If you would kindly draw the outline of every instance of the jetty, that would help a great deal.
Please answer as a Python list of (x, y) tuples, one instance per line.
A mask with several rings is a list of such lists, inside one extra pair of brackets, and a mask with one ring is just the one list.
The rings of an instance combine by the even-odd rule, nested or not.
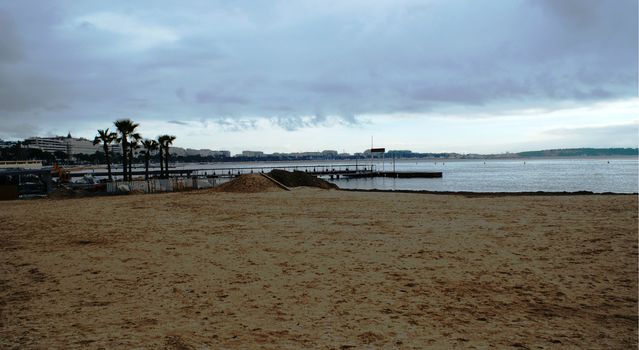
[[(332, 165), (320, 164), (315, 165), (265, 166), (229, 167), (217, 167), (185, 168), (173, 167), (168, 170), (169, 176), (174, 177), (196, 177), (219, 178), (232, 178), (240, 175), (258, 173), (267, 173), (273, 170), (300, 171), (321, 177), (327, 177), (332, 179), (347, 178), (369, 178), (380, 177), (403, 178), (442, 178), (442, 172), (412, 172), (390, 171), (378, 171), (375, 165), (364, 165), (338, 164)], [(94, 170), (86, 171), (71, 172), (69, 177), (82, 177), (89, 175), (96, 177), (107, 177), (108, 173), (101, 169), (98, 171)], [(131, 173), (135, 177), (145, 176), (146, 172), (143, 168), (136, 166)], [(148, 171), (149, 177), (156, 177), (160, 175), (160, 171), (155, 168)], [(112, 174), (116, 177), (120, 175), (119, 169), (113, 169)]]
[(443, 172), (400, 172), (394, 171), (390, 172), (382, 171), (380, 172), (357, 173), (355, 174), (346, 174), (343, 176), (350, 178), (364, 178), (379, 177), (402, 178), (443, 178)]

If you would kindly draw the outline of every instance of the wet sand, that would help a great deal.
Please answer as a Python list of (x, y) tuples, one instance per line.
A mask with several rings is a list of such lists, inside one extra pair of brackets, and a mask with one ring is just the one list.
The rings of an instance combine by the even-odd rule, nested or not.
[(468, 198), (458, 195), (367, 193), (302, 188), (288, 192), (242, 193), (197, 192), (55, 200), (0, 202), (0, 348), (140, 348), (197, 349), (205, 348), (323, 349), (378, 348), (637, 348), (637, 196), (513, 196)]

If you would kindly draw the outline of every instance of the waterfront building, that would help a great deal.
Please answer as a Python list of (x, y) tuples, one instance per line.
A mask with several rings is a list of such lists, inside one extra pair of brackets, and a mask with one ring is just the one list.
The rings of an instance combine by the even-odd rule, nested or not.
[(186, 151), (188, 155), (198, 155), (204, 157), (230, 157), (230, 151), (221, 151), (206, 149), (187, 149)]
[(54, 137), (33, 137), (25, 139), (23, 143), (24, 148), (39, 149), (46, 152), (53, 153), (58, 151), (63, 152), (68, 154), (69, 148), (68, 150), (67, 144), (64, 137), (60, 136)]
[[(230, 157), (230, 151), (221, 151), (206, 149), (196, 149), (186, 148), (188, 149), (184, 150), (186, 156), (198, 156), (198, 155), (202, 157)], [(171, 152), (173, 152), (173, 149), (171, 149)]]
[(67, 153), (71, 155), (83, 154), (87, 154), (87, 155), (96, 153), (96, 151), (102, 151), (102, 146), (98, 145), (93, 145), (93, 142), (83, 138), (76, 138), (66, 137), (65, 141), (67, 145), (68, 152)]
[(211, 155), (215, 157), (222, 157), (227, 158), (231, 157), (231, 152), (226, 150), (213, 150), (215, 151), (211, 151)]
[(336, 158), (338, 155), (338, 151), (334, 150), (325, 150), (321, 152), (321, 153), (324, 158), (331, 159)]
[[(81, 154), (94, 154), (98, 151), (102, 151), (102, 145), (93, 145), (93, 141), (83, 138), (73, 138), (70, 134), (65, 137), (64, 136), (44, 137), (33, 137), (25, 139), (23, 143), (25, 148), (39, 149), (46, 152), (53, 153), (57, 151), (63, 152), (71, 156)], [(110, 147), (113, 153), (121, 154), (122, 153), (120, 144), (111, 144)]]
[(264, 156), (264, 152), (260, 151), (242, 151), (242, 152), (241, 156), (244, 157), (255, 158), (259, 158)]

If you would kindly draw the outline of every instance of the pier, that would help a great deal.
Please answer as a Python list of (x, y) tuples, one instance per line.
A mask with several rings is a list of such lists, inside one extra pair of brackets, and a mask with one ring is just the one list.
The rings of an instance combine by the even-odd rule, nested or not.
[[(237, 167), (221, 167), (185, 168), (169, 168), (168, 174), (172, 177), (205, 177), (212, 178), (225, 177), (230, 178), (245, 174), (260, 173), (266, 173), (274, 169), (290, 171), (302, 171), (317, 176), (334, 176), (347, 175), (370, 174), (377, 173), (375, 170), (375, 165), (351, 165), (338, 164), (334, 165), (310, 165), (288, 166), (259, 166)], [(70, 177), (82, 177), (86, 175), (91, 175), (97, 177), (107, 177), (108, 173), (100, 168), (100, 171), (91, 171), (71, 172)], [(134, 176), (144, 176), (147, 172), (138, 166), (130, 173)], [(155, 167), (148, 172), (150, 177), (156, 177), (160, 175), (160, 171)], [(121, 176), (121, 168), (116, 168), (112, 170), (112, 175), (115, 177)]]
[[(390, 171), (377, 171), (375, 165), (365, 165), (337, 164), (335, 165), (308, 165), (286, 166), (260, 166), (238, 167), (225, 167), (181, 168), (170, 168), (168, 172), (170, 177), (196, 177), (219, 178), (232, 178), (240, 175), (256, 173), (267, 173), (274, 169), (290, 171), (300, 171), (308, 173), (312, 175), (334, 179), (345, 178), (368, 178), (379, 177), (402, 178), (442, 178), (442, 172), (412, 172)], [(71, 172), (69, 177), (82, 177), (86, 175), (90, 175), (96, 177), (107, 177), (108, 173), (102, 170), (98, 171), (93, 171)], [(136, 177), (145, 176), (146, 171), (137, 167), (130, 173)], [(159, 177), (160, 171), (155, 168), (148, 170), (149, 177)], [(112, 170), (112, 175), (115, 177), (121, 176), (121, 169), (116, 169)]]
[(444, 173), (440, 172), (387, 172), (381, 171), (383, 172), (374, 172), (351, 174), (346, 174), (345, 177), (352, 178), (365, 178), (378, 177), (401, 178), (442, 178)]

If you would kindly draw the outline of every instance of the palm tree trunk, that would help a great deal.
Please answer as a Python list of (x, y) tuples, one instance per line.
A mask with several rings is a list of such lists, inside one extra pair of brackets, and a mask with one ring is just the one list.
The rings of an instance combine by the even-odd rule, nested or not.
[(129, 166), (128, 171), (129, 175), (129, 181), (132, 181), (132, 172), (133, 154), (133, 148), (129, 148)]
[(128, 151), (126, 141), (127, 140), (123, 139), (122, 144), (122, 152), (123, 172), (123, 181), (127, 181), (127, 153)]
[(145, 172), (145, 180), (148, 181), (149, 179), (149, 167), (150, 155), (148, 150), (147, 149), (145, 156), (145, 163), (146, 167)]
[(160, 178), (163, 178), (164, 174), (163, 158), (163, 150), (161, 145), (160, 144), (159, 151), (160, 169)]
[(166, 177), (168, 180), (169, 176), (169, 146), (167, 145), (165, 149), (165, 163)]
[(103, 147), (103, 149), (105, 153), (105, 160), (107, 164), (108, 174), (108, 180), (111, 181), (112, 181), (112, 177), (110, 160), (109, 153), (108, 145), (105, 143)]

